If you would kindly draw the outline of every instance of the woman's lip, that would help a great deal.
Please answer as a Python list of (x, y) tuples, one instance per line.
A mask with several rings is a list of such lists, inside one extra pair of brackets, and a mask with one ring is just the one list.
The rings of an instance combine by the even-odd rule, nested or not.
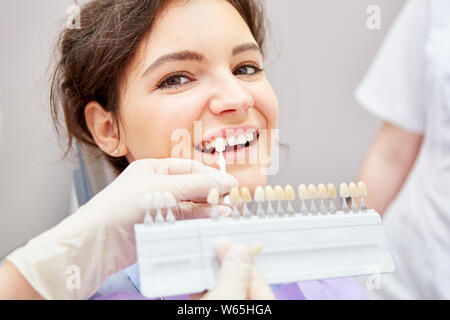
[[(260, 132), (259, 131), (260, 129), (261, 128), (255, 125), (243, 125), (245, 126), (234, 127), (230, 127), (218, 129), (217, 128), (208, 130), (204, 133), (201, 141), (195, 141), (194, 146), (197, 146), (204, 143), (205, 142), (210, 142), (212, 138), (216, 138), (221, 137), (226, 139), (226, 138), (231, 135), (226, 133), (232, 133), (237, 131), (241, 131), (245, 134), (248, 130)], [(236, 134), (231, 134), (234, 135)]]

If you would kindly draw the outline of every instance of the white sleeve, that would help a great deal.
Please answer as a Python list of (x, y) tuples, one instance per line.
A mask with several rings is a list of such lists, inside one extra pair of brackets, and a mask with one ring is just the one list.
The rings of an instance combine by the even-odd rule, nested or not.
[(425, 52), (429, 25), (428, 12), (428, 0), (409, 0), (404, 7), (389, 32), (377, 55), (364, 78), (355, 92), (355, 98), (362, 106), (379, 118), (410, 131), (420, 133), (424, 131), (426, 122), (424, 73), (426, 65)]

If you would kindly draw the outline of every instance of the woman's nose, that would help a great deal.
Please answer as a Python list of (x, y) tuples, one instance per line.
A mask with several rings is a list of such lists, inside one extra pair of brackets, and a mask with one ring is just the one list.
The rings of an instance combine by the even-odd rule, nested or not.
[(209, 102), (209, 108), (212, 113), (216, 115), (235, 112), (240, 113), (245, 112), (248, 108), (252, 107), (254, 103), (252, 95), (238, 82), (241, 81), (232, 75), (230, 76), (222, 77), (221, 79), (216, 81), (215, 88), (212, 90), (213, 94)]

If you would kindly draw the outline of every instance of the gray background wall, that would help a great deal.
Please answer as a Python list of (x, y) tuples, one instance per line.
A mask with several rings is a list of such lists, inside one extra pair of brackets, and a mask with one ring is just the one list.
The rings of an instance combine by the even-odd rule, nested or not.
[[(394, 18), (405, 0), (266, 0), (267, 13), (271, 26), (269, 38), (270, 49), (266, 63), (267, 73), (279, 98), (281, 109), (280, 125), (281, 140), (290, 147), (282, 149), (281, 169), (278, 175), (270, 178), (271, 183), (309, 183), (350, 181), (356, 178), (362, 160), (379, 125), (378, 121), (359, 107), (353, 99), (353, 92)], [(73, 2), (69, 0), (0, 0), (0, 257), (34, 236), (56, 224), (70, 213), (71, 173), (74, 163), (58, 161), (62, 154), (54, 135), (50, 120), (48, 102), (48, 72), (53, 42), (59, 26), (64, 23), (67, 6)], [(366, 26), (366, 8), (371, 4), (381, 7), (381, 30), (368, 30)]]

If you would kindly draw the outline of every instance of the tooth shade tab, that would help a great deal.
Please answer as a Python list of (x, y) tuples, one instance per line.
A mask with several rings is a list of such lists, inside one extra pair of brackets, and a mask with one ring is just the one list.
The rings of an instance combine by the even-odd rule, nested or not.
[(152, 201), (152, 194), (149, 192), (146, 192), (140, 202), (140, 207), (145, 210), (149, 210), (151, 209)]
[(267, 201), (271, 202), (276, 200), (276, 196), (273, 187), (269, 185), (266, 185), (265, 188), (265, 196)]
[(353, 182), (348, 185), (349, 192), (351, 197), (357, 197), (359, 196), (358, 187), (357, 189), (355, 182), (354, 184)]
[(341, 183), (340, 186), (339, 191), (340, 189), (340, 197), (343, 198), (348, 198), (350, 195), (349, 189), (346, 183)]
[(215, 146), (216, 152), (221, 152), (225, 151), (225, 147), (226, 143), (225, 144), (225, 139), (221, 137), (217, 138), (216, 139), (213, 143), (213, 146)]
[(319, 184), (317, 188), (318, 196), (321, 199), (326, 199), (327, 197), (327, 192), (326, 188), (324, 184)]
[(300, 200), (306, 200), (310, 199), (309, 193), (307, 188), (306, 185), (302, 184), (298, 186), (298, 193)]
[(230, 202), (233, 204), (239, 204), (241, 202), (239, 188), (237, 187), (233, 187), (230, 191)]
[(207, 198), (207, 202), (212, 205), (217, 205), (219, 202), (219, 194), (217, 190), (218, 189), (213, 188), (211, 189), (210, 190)]
[(241, 190), (241, 199), (243, 203), (250, 203), (252, 200), (251, 194), (248, 188), (249, 187), (242, 186), (240, 192)]
[(257, 186), (255, 190), (254, 199), (255, 202), (264, 202), (265, 200), (265, 194), (264, 190), (262, 186)]
[(274, 188), (274, 190), (277, 201), (281, 201), (285, 200), (285, 194), (283, 189), (280, 185), (276, 185)]
[(358, 188), (359, 196), (362, 197), (367, 197), (368, 191), (367, 193), (367, 188), (364, 182), (363, 181), (359, 181), (358, 184)]
[(318, 196), (317, 190), (315, 186), (312, 184), (311, 184), (308, 186), (308, 190), (310, 199), (316, 199)]
[(161, 192), (155, 192), (154, 195), (153, 203), (153, 207), (156, 209), (163, 209), (165, 207), (165, 203), (163, 195)]
[(334, 184), (330, 183), (327, 186), (327, 195), (329, 199), (333, 199), (336, 198), (337, 192), (336, 194), (336, 190)]
[(286, 198), (286, 200), (291, 201), (295, 200), (295, 193), (293, 187), (290, 185), (286, 185), (284, 190)]
[(166, 208), (172, 208), (176, 206), (177, 204), (176, 200), (173, 195), (173, 194), (167, 191), (165, 193), (164, 191), (164, 196), (165, 200)]

